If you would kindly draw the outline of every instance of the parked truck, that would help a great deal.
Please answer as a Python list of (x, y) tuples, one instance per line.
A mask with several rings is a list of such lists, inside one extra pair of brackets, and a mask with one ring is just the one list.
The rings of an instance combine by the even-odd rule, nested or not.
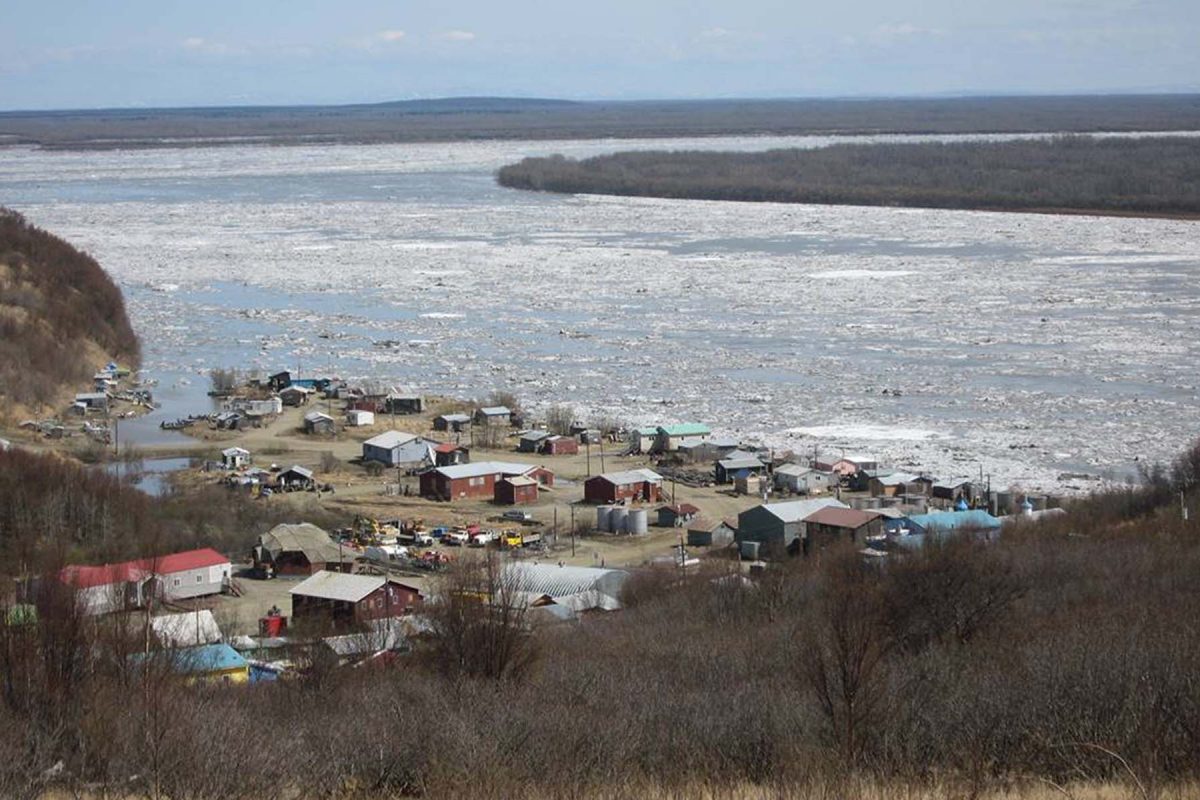
[(503, 532), (502, 543), (504, 547), (512, 549), (521, 548), (540, 543), (543, 537), (540, 532), (513, 530)]

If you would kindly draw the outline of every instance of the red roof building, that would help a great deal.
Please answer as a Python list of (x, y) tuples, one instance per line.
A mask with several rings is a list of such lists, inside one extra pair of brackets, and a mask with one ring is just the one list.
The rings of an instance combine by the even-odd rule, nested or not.
[(231, 573), (231, 561), (211, 547), (107, 565), (74, 565), (66, 567), (59, 573), (60, 580), (76, 590), (85, 613), (98, 614), (143, 606), (153, 598), (179, 600), (220, 593), (229, 582)]

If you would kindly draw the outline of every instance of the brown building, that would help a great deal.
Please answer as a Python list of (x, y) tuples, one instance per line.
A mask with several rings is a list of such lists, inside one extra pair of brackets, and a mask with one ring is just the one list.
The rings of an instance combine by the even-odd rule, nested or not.
[(541, 443), (540, 452), (545, 455), (574, 455), (579, 453), (579, 440), (573, 437), (561, 436), (554, 436), (545, 440)]
[(806, 529), (806, 549), (814, 544), (821, 545), (835, 540), (844, 539), (855, 542), (861, 542), (868, 536), (880, 535), (883, 531), (883, 520), (880, 515), (869, 511), (828, 506), (820, 509), (803, 519)]
[(523, 476), (515, 476), (505, 478), (495, 483), (494, 502), (503, 505), (519, 505), (536, 503), (538, 499), (538, 482), (531, 477)]
[(661, 496), (662, 477), (648, 469), (636, 469), (622, 472), (607, 473), (589, 478), (584, 485), (584, 495), (587, 502), (602, 504), (612, 504), (630, 500), (657, 502)]
[(465, 499), (494, 500), (497, 482), (507, 477), (528, 475), (544, 483), (534, 473), (538, 468), (531, 465), (500, 462), (479, 462), (438, 468), (422, 473), (420, 477), (420, 492), (423, 497), (446, 501)]
[(344, 551), (336, 545), (325, 531), (309, 523), (295, 524), (280, 524), (268, 532), (260, 535), (252, 553), (255, 568), (261, 572), (271, 572), (275, 574), (310, 575), (322, 570), (334, 570), (349, 571), (349, 567), (353, 562), (354, 551)]
[(370, 620), (403, 615), (423, 600), (417, 588), (377, 576), (348, 574), (325, 571), (319, 571), (292, 589), (293, 619), (297, 622), (305, 621), (328, 622), (341, 626), (362, 625)]

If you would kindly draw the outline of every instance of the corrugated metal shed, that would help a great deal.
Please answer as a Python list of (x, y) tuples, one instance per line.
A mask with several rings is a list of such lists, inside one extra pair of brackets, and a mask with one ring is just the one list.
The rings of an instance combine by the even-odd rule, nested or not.
[(321, 570), (290, 590), (289, 594), (346, 602), (356, 603), (385, 585), (386, 581), (382, 576), (355, 575)]

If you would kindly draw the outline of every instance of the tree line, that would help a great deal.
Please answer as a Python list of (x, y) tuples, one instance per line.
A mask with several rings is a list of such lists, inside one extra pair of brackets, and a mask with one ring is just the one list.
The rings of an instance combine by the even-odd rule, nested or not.
[(1200, 137), (1107, 138), (1064, 136), (1052, 138), (994, 142), (871, 144), (841, 144), (815, 149), (782, 149), (751, 153), (688, 151), (626, 152), (578, 160), (558, 156), (531, 158), (499, 169), (498, 180), (502, 186), (527, 190), (717, 200), (854, 205), (885, 205), (961, 209), (1085, 211), (1157, 215), (1200, 215)]

